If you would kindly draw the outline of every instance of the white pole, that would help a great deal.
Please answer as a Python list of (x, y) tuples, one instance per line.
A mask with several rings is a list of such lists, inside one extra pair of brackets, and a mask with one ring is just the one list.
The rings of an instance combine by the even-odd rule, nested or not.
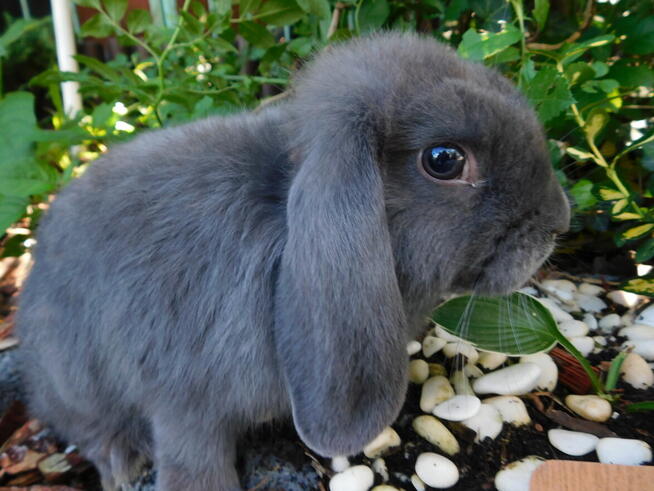
[[(73, 57), (76, 53), (76, 49), (74, 33), (72, 21), (71, 0), (51, 0), (51, 3), (59, 69), (60, 71), (75, 72), (79, 70), (77, 62)], [(79, 91), (79, 82), (68, 81), (62, 82), (61, 87), (64, 110), (66, 116), (72, 118), (82, 109), (82, 100)]]

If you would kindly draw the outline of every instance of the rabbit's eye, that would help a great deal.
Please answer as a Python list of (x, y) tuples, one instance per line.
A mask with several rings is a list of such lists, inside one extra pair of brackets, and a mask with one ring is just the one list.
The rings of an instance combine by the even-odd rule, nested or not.
[(428, 147), (423, 151), (421, 159), (422, 167), (429, 176), (441, 180), (450, 180), (459, 177), (462, 173), (466, 160), (464, 152), (454, 145), (447, 144), (438, 146)]

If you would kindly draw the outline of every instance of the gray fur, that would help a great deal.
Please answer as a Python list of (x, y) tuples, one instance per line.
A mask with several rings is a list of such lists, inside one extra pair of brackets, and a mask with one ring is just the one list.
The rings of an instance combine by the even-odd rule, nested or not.
[[(239, 490), (234, 464), (236, 439), (249, 427), (291, 414), (303, 442), (322, 455), (356, 453), (398, 414), (406, 392), (407, 341), (419, 331), (425, 316), (444, 297), (474, 289), (481, 293), (503, 293), (521, 285), (551, 252), (555, 233), (567, 230), (569, 207), (551, 169), (543, 133), (532, 110), (509, 82), (492, 70), (460, 60), (449, 48), (414, 35), (387, 33), (339, 45), (319, 55), (298, 75), (291, 98), (259, 113), (208, 119), (175, 128), (150, 132), (114, 148), (60, 194), (40, 226), (35, 265), (22, 294), (17, 324), (23, 344), (24, 368), (33, 413), (48, 422), (96, 463), (109, 490), (132, 478), (142, 460), (153, 460), (158, 470), (157, 490)], [(416, 164), (421, 148), (444, 141), (462, 144), (476, 155), (481, 175), (480, 186), (450, 186), (423, 178)]]

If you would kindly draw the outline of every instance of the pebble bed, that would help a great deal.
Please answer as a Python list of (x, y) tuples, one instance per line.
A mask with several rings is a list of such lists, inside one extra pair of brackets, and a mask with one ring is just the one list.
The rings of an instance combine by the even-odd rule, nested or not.
[[(546, 353), (517, 357), (479, 351), (469, 344), (453, 336), (437, 325), (433, 325), (423, 338), (409, 342), (407, 351), (411, 357), (409, 373), (410, 387), (406, 405), (397, 421), (385, 430), (364, 449), (363, 455), (336, 458), (331, 461), (332, 478), (324, 477), (331, 491), (374, 491), (452, 489), (474, 489), (466, 459), (480, 458), (474, 452), (486, 452), (500, 437), (535, 429), (559, 458), (629, 465), (643, 465), (652, 463), (652, 434), (642, 430), (643, 438), (617, 434), (610, 430), (624, 415), (624, 404), (611, 405), (607, 400), (591, 394), (577, 394), (559, 386), (559, 368), (554, 357)], [(652, 399), (654, 380), (654, 304), (646, 307), (647, 298), (623, 291), (607, 291), (597, 284), (572, 282), (566, 279), (549, 279), (521, 291), (537, 297), (550, 310), (562, 331), (585, 357), (610, 360), (618, 350), (631, 350), (622, 366), (619, 386), (648, 395)], [(523, 445), (524, 456), (511, 462), (499, 462), (492, 482), (476, 483), (479, 488), (506, 491), (528, 490), (531, 475), (552, 453), (530, 455), (528, 445)], [(543, 419), (531, 402), (534, 396), (551, 398), (554, 407), (569, 416), (598, 426), (605, 436), (558, 427), (545, 431), (533, 418)]]

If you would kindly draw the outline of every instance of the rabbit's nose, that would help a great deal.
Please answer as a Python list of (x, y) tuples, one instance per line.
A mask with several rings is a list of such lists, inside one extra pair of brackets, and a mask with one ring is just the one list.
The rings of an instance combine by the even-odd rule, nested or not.
[(551, 230), (554, 235), (561, 235), (569, 232), (570, 226), (571, 210), (572, 204), (561, 187), (557, 185), (555, 192), (558, 198), (553, 202), (557, 204), (549, 213), (552, 219)]

